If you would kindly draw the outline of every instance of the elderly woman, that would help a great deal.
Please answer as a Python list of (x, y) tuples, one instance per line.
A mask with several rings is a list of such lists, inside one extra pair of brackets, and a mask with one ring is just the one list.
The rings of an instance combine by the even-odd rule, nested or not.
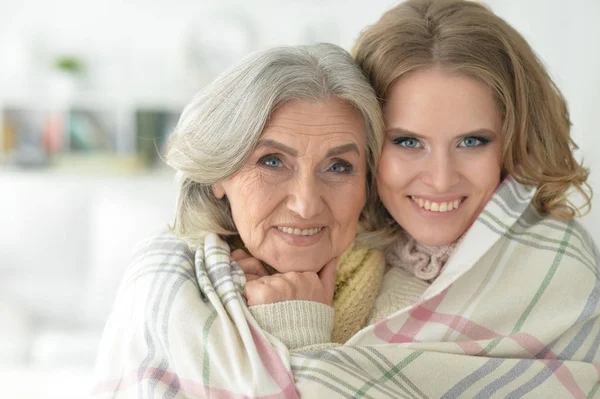
[(355, 46), (355, 56), (382, 100), (387, 132), (376, 176), (381, 203), (369, 217), (381, 230), (370, 238), (384, 245), (388, 271), (366, 326), (342, 346), (322, 353), (306, 353), (293, 369), (300, 391), (331, 397), (523, 397), (596, 397), (600, 386), (600, 273), (598, 251), (591, 237), (573, 218), (581, 211), (567, 197), (570, 191), (580, 192), (584, 207), (591, 205), (586, 183), (589, 172), (574, 159), (568, 110), (561, 94), (526, 41), (505, 22), (479, 3), (456, 0), (408, 0), (395, 7), (362, 33)]
[[(170, 140), (168, 163), (177, 170), (180, 190), (173, 233), (159, 234), (141, 245), (125, 276), (104, 333), (97, 362), (94, 395), (116, 397), (263, 397), (267, 395), (296, 395), (288, 348), (309, 348), (331, 339), (332, 334), (344, 341), (361, 328), (372, 308), (385, 266), (382, 252), (354, 242), (365, 204), (375, 204), (375, 187), (371, 172), (378, 159), (383, 137), (383, 122), (380, 105), (371, 86), (349, 54), (335, 45), (321, 45), (291, 48), (278, 48), (255, 54), (218, 78), (187, 106)], [(277, 322), (280, 303), (292, 302), (292, 325), (302, 326), (308, 333), (299, 337), (280, 334), (291, 327)], [(239, 265), (255, 270), (247, 300), (243, 295), (246, 278)], [(365, 287), (360, 296), (345, 287)], [(315, 314), (323, 325), (310, 326)]]

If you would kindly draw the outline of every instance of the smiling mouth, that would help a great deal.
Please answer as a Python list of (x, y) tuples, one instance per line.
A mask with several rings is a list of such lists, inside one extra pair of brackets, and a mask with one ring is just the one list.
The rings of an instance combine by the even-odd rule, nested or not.
[(281, 231), (288, 234), (300, 236), (310, 236), (318, 234), (323, 228), (323, 227), (312, 228), (306, 229), (300, 229), (291, 227), (287, 227), (279, 226), (277, 228)]
[(458, 209), (466, 197), (462, 197), (458, 199), (451, 201), (440, 202), (428, 200), (420, 198), (413, 196), (408, 196), (412, 201), (416, 203), (419, 207), (432, 212), (440, 212), (440, 213), (452, 211)]

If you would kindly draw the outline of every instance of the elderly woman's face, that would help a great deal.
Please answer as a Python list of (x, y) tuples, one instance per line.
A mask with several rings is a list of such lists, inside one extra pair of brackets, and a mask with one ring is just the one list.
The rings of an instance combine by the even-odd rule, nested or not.
[(501, 171), (501, 117), (490, 88), (474, 79), (432, 68), (419, 70), (401, 78), (392, 88), (384, 109), (386, 128), (386, 136), (378, 169), (378, 191), (385, 206), (396, 221), (417, 241), (427, 245), (447, 245), (458, 239), (471, 225), (483, 209), (500, 183)]
[(291, 101), (283, 104), (272, 115), (246, 165), (237, 174), (213, 186), (216, 197), (226, 196), (230, 204), (234, 221), (241, 237), (251, 254), (281, 272), (296, 271), (318, 271), (333, 258), (342, 254), (351, 243), (357, 232), (358, 219), (366, 200), (366, 174), (367, 166), (364, 121), (359, 112), (343, 101), (331, 100), (324, 103), (313, 103), (305, 101)]

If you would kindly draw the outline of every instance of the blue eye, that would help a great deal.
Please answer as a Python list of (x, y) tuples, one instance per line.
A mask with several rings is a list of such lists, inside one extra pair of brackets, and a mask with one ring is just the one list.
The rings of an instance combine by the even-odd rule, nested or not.
[(416, 139), (412, 137), (398, 137), (400, 138), (394, 138), (393, 143), (400, 146), (411, 149), (418, 148), (422, 147), (421, 143)]
[(459, 147), (476, 147), (481, 146), (487, 144), (490, 140), (486, 138), (482, 137), (464, 137), (459, 144)]
[(344, 161), (339, 161), (332, 165), (329, 169), (329, 171), (336, 173), (341, 173), (346, 174), (352, 172), (352, 165)]
[(266, 155), (260, 159), (258, 163), (262, 165), (266, 166), (270, 168), (277, 168), (282, 166), (282, 162), (277, 156), (273, 155)]

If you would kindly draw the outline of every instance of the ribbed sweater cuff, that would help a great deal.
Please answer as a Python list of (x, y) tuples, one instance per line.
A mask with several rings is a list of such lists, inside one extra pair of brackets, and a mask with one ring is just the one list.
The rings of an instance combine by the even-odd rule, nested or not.
[(323, 344), (331, 341), (334, 319), (334, 308), (318, 302), (296, 300), (253, 306), (249, 308), (252, 314), (258, 323), (264, 330), (278, 338), (291, 350), (306, 346)]

